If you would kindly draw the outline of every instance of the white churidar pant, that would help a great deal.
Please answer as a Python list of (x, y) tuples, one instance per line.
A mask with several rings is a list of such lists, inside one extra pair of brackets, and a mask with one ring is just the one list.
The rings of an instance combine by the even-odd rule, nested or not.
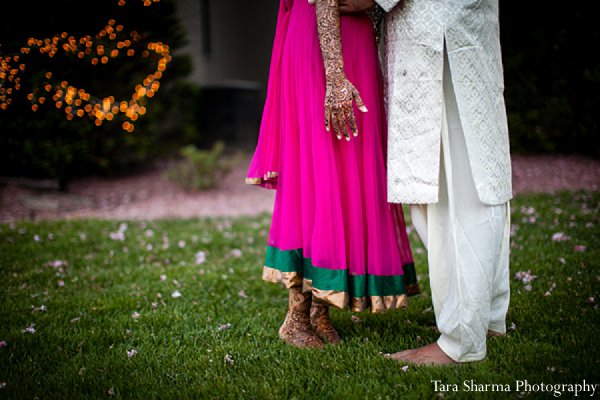
[(449, 68), (447, 54), (445, 54), (444, 67), (444, 106), (441, 142), (442, 148), (440, 170), (439, 203), (424, 205), (411, 205), (413, 223), (428, 251), (429, 271), (433, 305), (438, 329), (441, 334), (437, 343), (444, 352), (455, 361), (464, 362), (482, 360), (486, 355), (486, 335), (488, 330), (500, 333), (506, 333), (506, 317), (510, 294), (509, 282), (510, 214), (509, 203), (494, 206), (486, 205), (479, 200), (470, 167), (463, 131), (461, 125)]

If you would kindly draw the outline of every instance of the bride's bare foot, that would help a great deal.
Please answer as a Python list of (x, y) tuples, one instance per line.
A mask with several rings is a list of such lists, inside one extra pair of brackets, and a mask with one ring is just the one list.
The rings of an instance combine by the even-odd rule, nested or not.
[(391, 354), (386, 354), (385, 357), (400, 361), (420, 365), (446, 365), (459, 364), (446, 355), (436, 343), (434, 343), (415, 349), (411, 349)]
[(315, 333), (325, 342), (331, 344), (338, 344), (341, 340), (339, 335), (331, 323), (329, 316), (329, 307), (322, 303), (317, 302), (313, 299), (310, 311), (310, 319), (311, 325)]
[(289, 291), (289, 308), (285, 319), (279, 330), (279, 337), (287, 343), (299, 348), (323, 348), (324, 344), (311, 327), (310, 317), (311, 299), (311, 293), (302, 293), (301, 288), (293, 287)]

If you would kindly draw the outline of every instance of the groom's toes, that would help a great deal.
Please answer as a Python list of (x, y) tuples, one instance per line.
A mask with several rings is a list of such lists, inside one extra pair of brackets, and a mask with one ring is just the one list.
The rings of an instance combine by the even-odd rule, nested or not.
[(399, 360), (397, 361), (404, 360), (411, 355), (410, 354), (415, 350), (405, 350), (400, 352), (384, 354), (384, 358), (385, 357), (390, 359)]

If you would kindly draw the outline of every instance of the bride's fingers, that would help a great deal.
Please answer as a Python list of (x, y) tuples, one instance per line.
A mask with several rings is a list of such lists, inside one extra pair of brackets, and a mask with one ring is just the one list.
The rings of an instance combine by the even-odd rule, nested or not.
[(340, 108), (335, 108), (332, 113), (332, 123), (334, 132), (339, 141), (342, 137), (343, 133), (343, 126), (339, 113)]
[(340, 127), (340, 131), (344, 138), (348, 141), (350, 141), (351, 137), (348, 125), (349, 123), (347, 119), (347, 107), (343, 107), (338, 110), (338, 118)]
[(368, 112), (368, 111), (360, 95), (359, 91), (355, 88), (353, 90), (353, 96), (359, 110), (363, 112)]
[(329, 132), (331, 128), (331, 114), (332, 114), (330, 106), (325, 106), (325, 127), (327, 132)]
[(345, 110), (345, 117), (349, 125), (351, 131), (354, 137), (357, 137), (359, 132), (358, 131), (356, 120), (353, 109), (351, 108)]

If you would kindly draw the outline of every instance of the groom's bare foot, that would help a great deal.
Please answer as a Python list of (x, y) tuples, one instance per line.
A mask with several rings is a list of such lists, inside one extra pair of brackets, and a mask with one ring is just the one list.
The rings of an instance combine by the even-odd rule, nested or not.
[(438, 345), (437, 343), (433, 343), (416, 349), (412, 349), (386, 355), (386, 357), (399, 361), (420, 365), (446, 365), (459, 364), (444, 353)]
[(488, 330), (487, 333), (487, 337), (489, 338), (493, 338), (506, 336), (506, 333), (502, 333), (490, 330)]

